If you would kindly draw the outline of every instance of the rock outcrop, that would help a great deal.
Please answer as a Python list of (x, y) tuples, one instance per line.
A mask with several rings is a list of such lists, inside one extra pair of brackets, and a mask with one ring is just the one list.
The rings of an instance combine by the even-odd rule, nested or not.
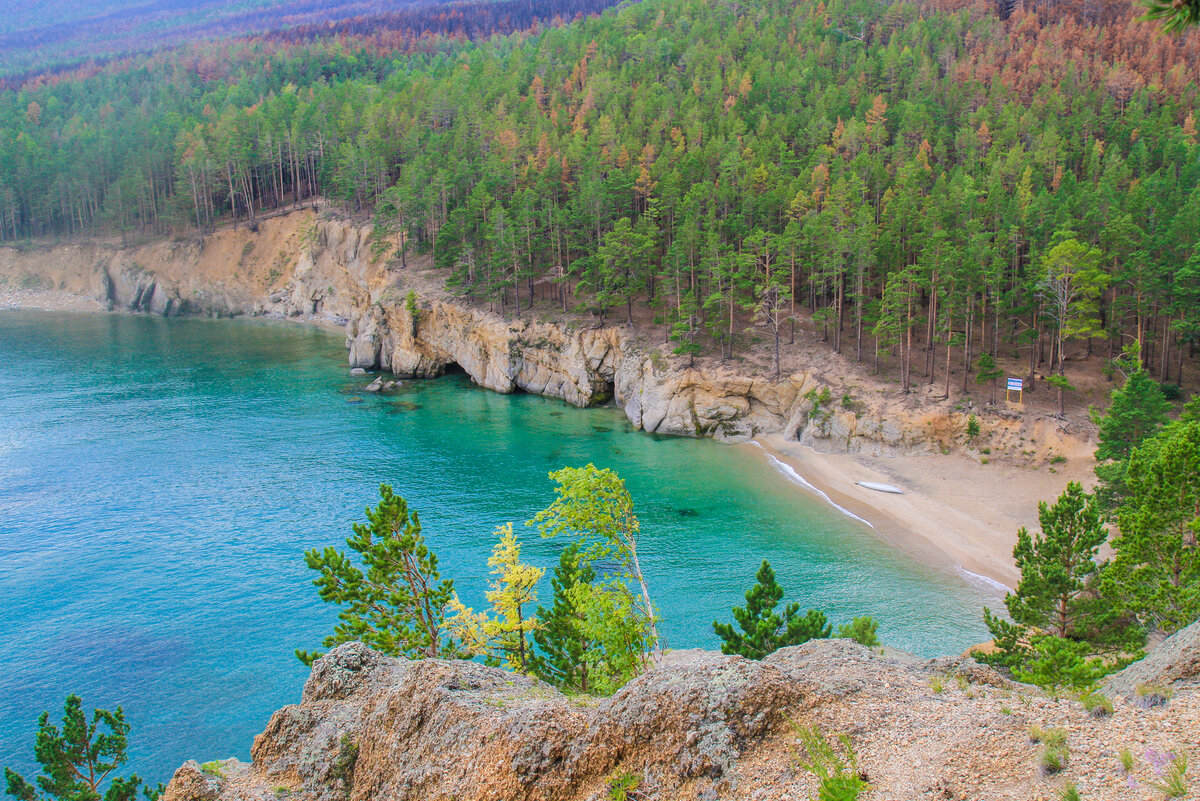
[[(99, 243), (80, 243), (27, 251), (0, 247), (0, 285), (34, 285), (87, 295), (111, 309), (169, 315), (233, 316), (247, 314), (311, 320), (345, 327), (350, 367), (389, 371), (402, 378), (431, 378), (456, 365), (480, 385), (499, 392), (527, 392), (558, 398), (580, 407), (615, 402), (634, 425), (649, 432), (740, 441), (764, 434), (777, 434), (828, 450), (873, 453), (909, 453), (954, 448), (967, 418), (959, 411), (885, 405), (865, 396), (852, 400), (839, 388), (834, 402), (826, 389), (846, 383), (817, 365), (776, 381), (706, 362), (694, 368), (641, 338), (634, 327), (605, 325), (564, 316), (557, 320), (508, 319), (448, 295), (437, 278), (425, 275), (428, 259), (411, 259), (404, 269), (373, 241), (368, 227), (303, 211), (259, 221), (254, 229), (226, 228), (202, 240), (184, 239), (125, 248)], [(406, 301), (410, 291), (415, 296), (415, 319)]]
[(1121, 671), (1110, 676), (1105, 683), (1105, 690), (1109, 693), (1135, 699), (1139, 697), (1139, 691), (1163, 696), (1185, 687), (1200, 689), (1200, 620), (1172, 635), (1151, 651), (1149, 655)]
[[(1129, 799), (1130, 787), (1153, 780), (1154, 764), (1139, 755), (1194, 747), (1200, 720), (1200, 693), (1184, 688), (1167, 706), (1146, 709), (1117, 698), (1114, 714), (1102, 721), (1091, 718), (1076, 700), (1048, 697), (1033, 688), (1015, 684), (969, 659), (922, 660), (904, 655), (884, 656), (846, 640), (824, 640), (784, 649), (759, 662), (702, 651), (677, 652), (609, 698), (569, 697), (534, 679), (468, 662), (433, 660), (413, 662), (385, 657), (354, 642), (338, 647), (315, 664), (299, 704), (281, 709), (254, 742), (251, 765), (231, 761), (181, 766), (167, 790), (166, 801), (247, 801), (281, 797), (297, 801), (483, 799), (490, 801), (580, 801), (607, 798), (610, 783), (620, 779), (637, 788), (630, 799), (805, 799), (816, 797), (817, 779), (801, 766), (808, 758), (796, 735), (799, 727), (816, 726), (835, 743), (844, 734), (871, 789), (862, 799), (1026, 799), (1055, 797), (1065, 778), (1076, 782), (1087, 799)], [(1070, 755), (1064, 774), (1048, 776), (1040, 767), (1041, 746), (1030, 739), (1031, 726), (1064, 728)], [(1128, 746), (1140, 756), (1132, 772), (1122, 773), (1114, 753)]]

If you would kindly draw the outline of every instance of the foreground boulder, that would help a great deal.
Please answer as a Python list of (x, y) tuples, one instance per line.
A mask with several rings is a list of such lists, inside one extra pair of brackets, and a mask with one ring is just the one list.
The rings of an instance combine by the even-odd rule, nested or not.
[(1200, 620), (1166, 639), (1146, 657), (1108, 678), (1105, 688), (1108, 693), (1135, 698), (1148, 693), (1161, 694), (1171, 693), (1183, 687), (1200, 688)]
[[(856, 756), (855, 767), (872, 785), (861, 799), (1027, 799), (1057, 797), (1065, 779), (1076, 782), (1085, 798), (1117, 800), (1155, 780), (1153, 754), (1194, 748), (1200, 727), (1200, 695), (1184, 687), (1169, 705), (1146, 709), (1118, 697), (1112, 717), (1093, 719), (1075, 699), (1049, 697), (1033, 688), (1013, 683), (970, 659), (950, 658), (926, 661), (900, 654), (884, 656), (846, 640), (822, 640), (779, 651), (760, 662), (701, 651), (677, 652), (609, 698), (569, 697), (537, 680), (469, 662), (434, 660), (416, 662), (385, 657), (357, 643), (344, 644), (315, 663), (300, 704), (280, 709), (254, 744), (250, 766), (233, 761), (182, 766), (168, 788), (166, 801), (246, 801), (284, 797), (300, 801), (369, 800), (592, 801), (608, 798), (612, 780), (636, 787), (627, 799), (808, 799), (817, 795), (817, 779), (803, 767), (797, 728), (815, 726), (828, 735), (847, 734)], [(1044, 747), (1029, 738), (1032, 726), (1064, 728), (1070, 755), (1064, 771), (1049, 776), (1040, 764)], [(1126, 747), (1136, 756), (1133, 770), (1124, 774), (1115, 755)]]

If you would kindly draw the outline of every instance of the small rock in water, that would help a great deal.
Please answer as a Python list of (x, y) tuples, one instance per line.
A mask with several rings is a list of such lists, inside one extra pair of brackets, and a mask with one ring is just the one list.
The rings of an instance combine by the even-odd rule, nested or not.
[(699, 512), (697, 510), (689, 508), (679, 508), (678, 511), (679, 516), (683, 517), (694, 518), (699, 516)]
[(352, 404), (360, 404), (364, 402), (364, 398), (354, 396), (347, 399), (345, 403)]
[(350, 370), (350, 376), (359, 376), (366, 375), (367, 371), (360, 367), (356, 367)]
[(365, 387), (363, 389), (364, 392), (376, 393), (384, 389), (383, 378), (378, 376), (375, 380)]

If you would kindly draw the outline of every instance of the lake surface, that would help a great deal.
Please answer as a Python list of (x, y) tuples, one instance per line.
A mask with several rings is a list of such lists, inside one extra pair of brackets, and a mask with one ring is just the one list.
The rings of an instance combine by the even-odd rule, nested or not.
[(0, 595), (0, 764), (30, 772), (36, 716), (47, 709), (57, 721), (67, 693), (81, 694), (86, 709), (123, 705), (132, 728), (130, 765), (152, 782), (165, 781), (184, 759), (248, 758), (249, 745), (277, 707), (298, 701), (306, 671), (292, 650), (317, 647), (336, 619), (336, 608), (320, 603), (301, 555), (306, 548), (340, 545), (385, 481), (420, 511), (427, 539), (467, 603), (480, 605), (495, 526), (511, 521), (523, 532), (525, 561), (552, 568), (560, 545), (520, 526), (554, 497), (548, 470), (591, 462), (617, 470), (626, 479), (643, 526), (643, 566), (669, 647), (717, 647), (710, 622), (729, 619), (763, 558), (770, 560), (790, 600), (824, 610), (835, 625), (861, 613), (876, 616), (886, 643), (927, 656), (956, 653), (988, 636), (980, 621), (984, 591), (889, 548), (870, 530), (783, 478), (760, 453), (707, 441), (651, 436), (634, 430), (616, 409), (579, 410), (547, 398), (486, 392), (461, 375), (410, 383), (385, 398), (359, 392), (369, 379), (349, 376), (340, 335), (296, 325), (258, 321), (166, 320), (137, 316), (0, 312)]

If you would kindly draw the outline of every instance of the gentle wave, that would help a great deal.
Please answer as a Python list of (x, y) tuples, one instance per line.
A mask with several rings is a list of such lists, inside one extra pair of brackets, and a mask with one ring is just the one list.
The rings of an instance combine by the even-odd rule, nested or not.
[[(767, 457), (774, 467), (787, 478), (819, 496), (830, 505), (847, 516), (863, 523), (873, 529), (877, 530), (872, 523), (833, 501), (830, 496), (809, 482), (792, 467), (768, 452)], [(765, 450), (760, 443), (754, 442), (753, 444)]]
[(973, 583), (1006, 593), (1012, 592), (1012, 589), (1003, 583), (987, 576), (976, 573), (961, 566), (956, 566), (957, 570)]

